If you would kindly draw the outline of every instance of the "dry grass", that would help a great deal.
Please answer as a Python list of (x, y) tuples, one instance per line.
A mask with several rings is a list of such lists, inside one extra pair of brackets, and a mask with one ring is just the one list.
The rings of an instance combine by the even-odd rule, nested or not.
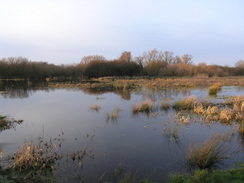
[(169, 99), (164, 99), (161, 103), (160, 107), (162, 110), (166, 110), (170, 108)]
[(202, 78), (155, 78), (157, 79), (147, 78), (144, 79), (140, 78), (137, 79), (133, 78), (128, 78), (124, 79), (113, 77), (103, 77), (105, 78), (100, 78), (91, 80), (83, 81), (83, 83), (54, 83), (50, 82), (47, 84), (51, 87), (55, 87), (72, 88), (74, 87), (79, 88), (108, 88), (112, 89), (117, 88), (128, 89), (132, 89), (144, 87), (151, 88), (165, 88), (170, 87), (177, 88), (182, 87), (186, 88), (193, 87), (201, 87), (212, 86), (214, 82), (215, 83), (220, 83), (222, 87), (223, 86), (244, 86), (244, 77), (224, 77)]
[(189, 96), (191, 97), (184, 98), (181, 100), (174, 103), (173, 108), (175, 108), (177, 110), (188, 110), (193, 109), (196, 104), (198, 103), (198, 101), (197, 97), (193, 96)]
[(117, 122), (118, 118), (119, 118), (119, 114), (121, 110), (119, 107), (116, 107), (114, 110), (113, 108), (111, 113), (107, 113), (107, 120), (108, 122), (111, 118), (112, 122)]
[(153, 107), (153, 103), (152, 100), (149, 99), (141, 103), (133, 105), (132, 112), (135, 113), (141, 112), (145, 112), (147, 113), (151, 111)]
[(209, 87), (209, 95), (216, 95), (218, 91), (219, 92), (221, 89), (221, 84), (219, 83), (215, 83), (215, 84)]
[(226, 153), (226, 148), (224, 144), (224, 140), (223, 136), (217, 135), (216, 135), (205, 141), (203, 145), (198, 145), (198, 144), (191, 146), (189, 150), (188, 149), (187, 161), (190, 167), (193, 168), (197, 167), (201, 169), (208, 169), (216, 167), (222, 163), (222, 161), (226, 159), (227, 158)]
[(101, 108), (102, 107), (98, 104), (93, 104), (95, 105), (91, 105), (90, 108), (89, 106), (90, 110), (98, 112)]

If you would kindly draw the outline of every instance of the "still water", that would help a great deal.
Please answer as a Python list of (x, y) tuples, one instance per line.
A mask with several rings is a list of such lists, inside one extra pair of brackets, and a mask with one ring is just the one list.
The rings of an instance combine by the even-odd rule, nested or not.
[[(165, 182), (169, 174), (175, 172), (187, 172), (186, 157), (188, 148), (193, 144), (203, 142), (212, 135), (218, 133), (229, 133), (236, 130), (236, 125), (222, 125), (216, 122), (209, 126), (204, 123), (196, 116), (193, 117), (189, 125), (180, 124), (175, 122), (177, 112), (172, 109), (165, 111), (159, 110), (160, 102), (166, 98), (171, 104), (184, 97), (193, 95), (201, 99), (209, 98), (211, 100), (220, 101), (229, 96), (243, 95), (244, 91), (243, 88), (227, 87), (223, 87), (217, 97), (208, 98), (208, 89), (189, 89), (177, 90), (173, 89), (157, 90), (149, 90), (143, 89), (139, 91), (130, 92), (126, 91), (105, 91), (73, 89), (54, 89), (48, 88), (45, 84), (41, 85), (32, 85), (31, 87), (26, 83), (9, 82), (7, 83), (2, 83), (0, 90), (0, 115), (8, 115), (16, 119), (22, 119), (25, 121), (14, 128), (0, 132), (0, 149), (9, 153), (14, 153), (19, 146), (24, 142), (30, 140), (35, 141), (40, 137), (44, 136), (45, 139), (53, 139), (61, 137), (63, 140), (58, 150), (64, 154), (71, 154), (80, 150), (86, 147), (88, 155), (81, 166), (75, 161), (66, 166), (64, 160), (59, 160), (62, 168), (58, 173), (58, 182), (77, 182), (77, 177), (81, 177), (89, 182), (105, 181), (117, 167), (123, 166), (125, 170), (135, 175), (140, 179), (147, 179), (158, 182)], [(235, 161), (243, 161), (243, 155), (244, 139), (240, 139), (240, 135), (237, 130), (229, 144), (230, 158), (224, 162), (223, 169), (232, 166)], [(144, 101), (149, 98), (154, 101), (155, 111), (150, 114), (143, 114), (133, 115), (132, 108), (134, 104)], [(169, 134), (165, 134), (165, 129), (173, 130), (177, 127), (177, 137), (173, 138)], [(96, 104), (100, 106), (99, 110), (92, 110), (90, 107)], [(116, 118), (111, 118), (112, 112), (117, 110), (118, 114)]]

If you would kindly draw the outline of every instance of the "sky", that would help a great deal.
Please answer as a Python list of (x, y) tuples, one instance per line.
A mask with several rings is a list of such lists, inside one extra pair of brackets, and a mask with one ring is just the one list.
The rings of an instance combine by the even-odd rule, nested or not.
[(116, 59), (125, 51), (130, 51), (133, 57), (140, 56), (146, 51), (154, 49), (161, 51), (169, 51), (174, 52), (174, 56), (181, 56), (185, 54), (192, 54), (194, 64), (202, 63), (233, 66), (239, 60), (244, 59), (244, 0), (0, 0), (0, 58), (24, 56), (32, 61), (44, 61), (55, 64), (74, 64), (79, 63), (84, 56), (95, 55), (101, 55), (108, 59)]

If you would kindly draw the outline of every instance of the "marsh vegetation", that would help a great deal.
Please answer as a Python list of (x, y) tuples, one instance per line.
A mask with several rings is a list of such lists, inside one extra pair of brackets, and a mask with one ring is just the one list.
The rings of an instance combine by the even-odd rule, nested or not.
[[(216, 181), (225, 179), (230, 180), (232, 175), (233, 180), (244, 180), (240, 173), (243, 169), (242, 165), (232, 169), (228, 169), (235, 166), (236, 162), (243, 164), (244, 134), (244, 113), (243, 78), (213, 78), (209, 79), (197, 78), (193, 79), (187, 78), (143, 79), (123, 78), (112, 78), (108, 77), (94, 79), (90, 82), (51, 82), (39, 83), (20, 81), (1, 81), (0, 102), (4, 104), (0, 110), (2, 114), (9, 114), (17, 119), (24, 119), (23, 123), (4, 115), (0, 116), (1, 132), (0, 152), (1, 180), (8, 182), (14, 181), (25, 182), (29, 180), (37, 182), (170, 182), (203, 182), (207, 180)], [(221, 88), (216, 94), (210, 95), (209, 91), (211, 87), (217, 85)]]

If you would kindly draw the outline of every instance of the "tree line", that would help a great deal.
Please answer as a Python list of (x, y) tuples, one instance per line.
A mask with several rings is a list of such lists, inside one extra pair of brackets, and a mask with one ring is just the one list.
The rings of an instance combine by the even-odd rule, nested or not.
[(244, 60), (239, 60), (234, 67), (215, 65), (208, 65), (205, 63), (194, 64), (192, 55), (187, 54), (180, 56), (174, 56), (174, 53), (169, 51), (159, 51), (154, 49), (149, 51), (144, 52), (142, 56), (132, 58), (131, 52), (126, 51), (121, 53), (121, 55), (116, 59), (112, 60), (108, 60), (104, 57), (100, 55), (84, 56), (79, 63), (71, 65), (56, 65), (40, 61), (31, 61), (26, 58), (20, 57), (12, 57), (0, 59), (0, 78), (10, 78), (41, 79), (58, 77), (59, 78), (80, 78), (84, 77), (89, 78), (93, 78), (109, 76), (143, 76), (160, 77), (183, 76), (195, 77), (196, 76), (200, 77), (227, 76), (244, 76)]

